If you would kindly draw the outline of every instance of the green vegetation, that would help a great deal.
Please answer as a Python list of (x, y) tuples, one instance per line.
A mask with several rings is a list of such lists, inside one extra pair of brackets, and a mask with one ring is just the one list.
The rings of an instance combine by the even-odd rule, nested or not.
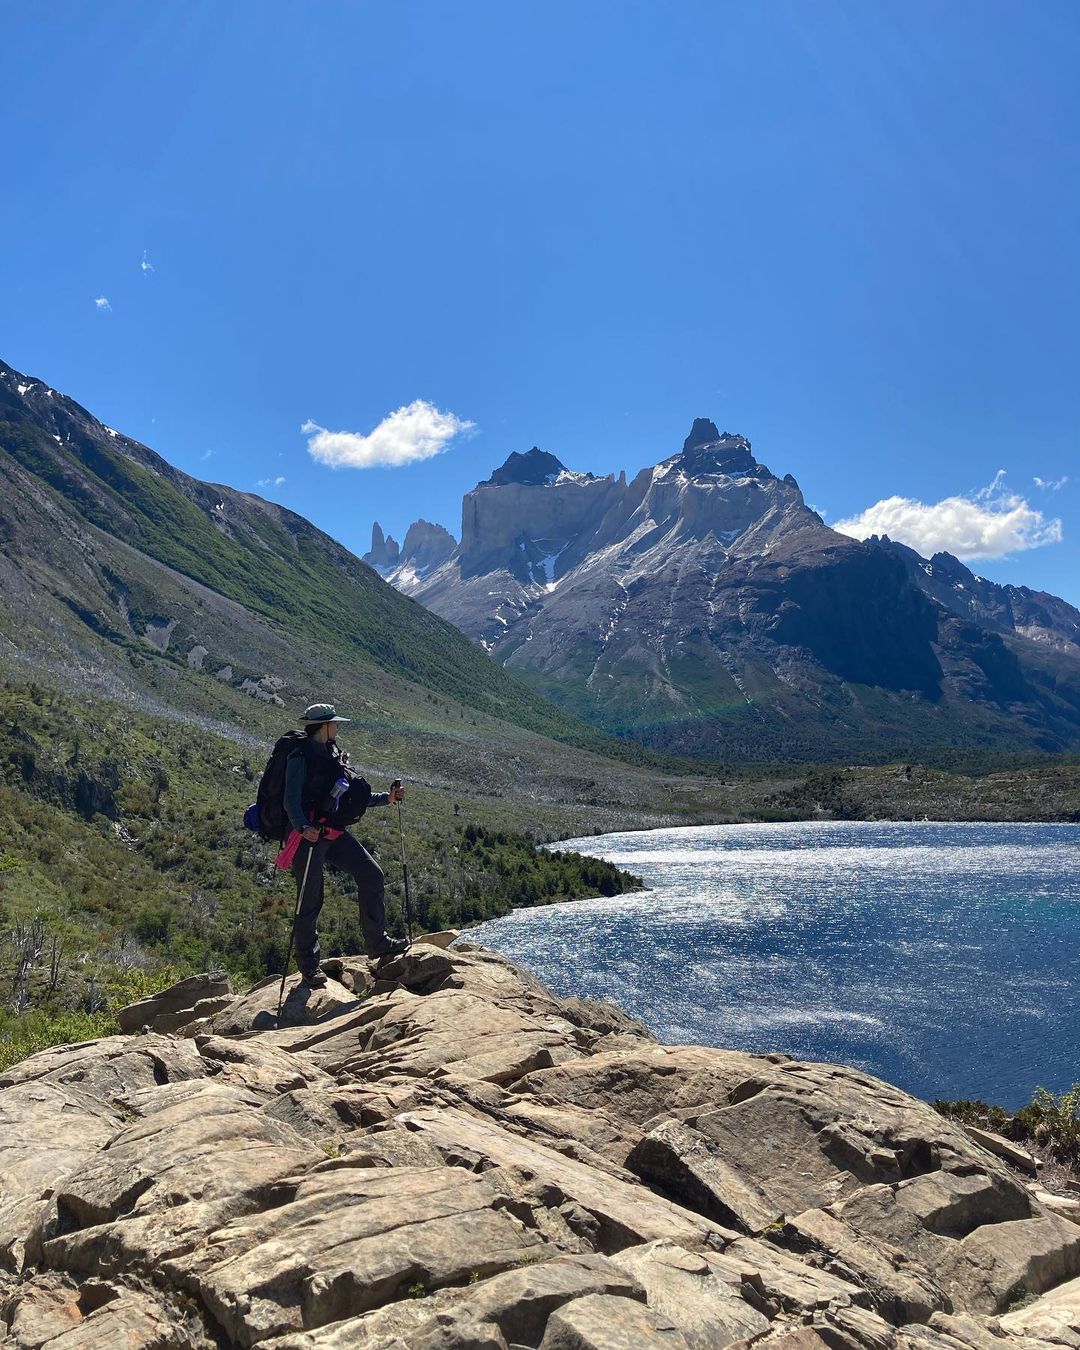
[[(372, 570), (304, 519), (255, 498), (188, 479), (148, 450), (136, 457), (79, 431), (64, 449), (32, 422), (0, 422), (0, 448), (61, 498), (67, 509), (85, 522), (140, 549), (145, 555), (208, 587), (305, 643), (317, 632), (320, 645), (339, 662), (362, 660), (393, 671), (443, 696), (554, 739), (597, 750), (632, 763), (661, 762), (639, 746), (617, 740), (562, 711), (511, 676), (452, 625), (384, 583)], [(127, 613), (133, 623), (156, 616), (152, 594), (127, 596)], [(110, 639), (124, 641), (120, 633), (104, 631), (92, 607), (75, 610), (81, 620)], [(118, 572), (102, 569), (115, 593), (128, 589)], [(228, 515), (216, 515), (218, 500), (228, 501)]]
[[(105, 704), (79, 704), (38, 686), (0, 685), (0, 812), (5, 823), (0, 860), (0, 976), (8, 986), (12, 1015), (0, 1024), (0, 1040), (8, 1057), (59, 1040), (108, 1032), (110, 1011), (193, 970), (223, 967), (242, 985), (282, 968), (294, 901), (292, 877), (273, 867), (273, 849), (243, 828), (241, 815), (254, 794), (265, 756), (185, 725)], [(621, 893), (641, 883), (608, 864), (568, 852), (547, 852), (536, 834), (513, 829), (496, 803), (485, 812), (489, 825), (473, 824), (445, 794), (410, 788), (405, 818), (414, 921), (422, 931), (457, 926), (505, 914), (515, 906)], [(356, 830), (387, 872), (389, 924), (403, 932), (401, 873), (397, 815), (376, 807)], [(355, 889), (330, 872), (321, 929), (327, 956), (362, 950)]]
[(1044, 1160), (1052, 1160), (1072, 1169), (1080, 1169), (1080, 1082), (1061, 1095), (1056, 1095), (1041, 1087), (1036, 1088), (1031, 1102), (1014, 1113), (978, 1100), (935, 1101), (931, 1104), (941, 1114), (956, 1121), (993, 1131), (1008, 1139), (1037, 1149)]

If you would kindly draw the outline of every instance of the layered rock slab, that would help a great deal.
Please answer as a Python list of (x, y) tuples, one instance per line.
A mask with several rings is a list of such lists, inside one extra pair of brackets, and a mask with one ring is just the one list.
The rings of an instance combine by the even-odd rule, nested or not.
[(0, 1345), (378, 1347), (740, 1346), (782, 1343), (794, 1350), (1012, 1350), (1080, 1344), (1080, 1225), (1049, 1210), (1013, 1170), (923, 1104), (857, 1071), (704, 1047), (662, 1047), (617, 1010), (557, 997), (532, 978), (484, 950), (427, 948), (378, 965), (353, 957), (333, 962), (328, 990), (276, 1017), (276, 980), (232, 1000), (209, 1021), (192, 993), (173, 1035), (142, 1034), (42, 1052), (0, 1078)]

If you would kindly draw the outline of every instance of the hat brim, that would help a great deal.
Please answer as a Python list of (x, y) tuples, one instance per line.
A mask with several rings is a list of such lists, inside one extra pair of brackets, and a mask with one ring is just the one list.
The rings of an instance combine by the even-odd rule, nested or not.
[(323, 725), (331, 723), (350, 723), (352, 719), (337, 716), (329, 718), (313, 719), (299, 719), (300, 724), (305, 726), (316, 725)]

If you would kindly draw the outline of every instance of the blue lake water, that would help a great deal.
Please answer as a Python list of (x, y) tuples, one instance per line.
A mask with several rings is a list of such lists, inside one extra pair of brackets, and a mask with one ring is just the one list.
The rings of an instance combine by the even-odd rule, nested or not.
[(515, 912), (468, 934), (532, 969), (560, 993), (610, 999), (642, 1018), (662, 1040), (777, 1052), (857, 1065), (923, 1097), (979, 1097), (1013, 1108), (1026, 1102), (1037, 1084), (1062, 1091), (1080, 1076), (1080, 825), (813, 823), (691, 827), (593, 836), (557, 844), (607, 859), (644, 877), (649, 892)]

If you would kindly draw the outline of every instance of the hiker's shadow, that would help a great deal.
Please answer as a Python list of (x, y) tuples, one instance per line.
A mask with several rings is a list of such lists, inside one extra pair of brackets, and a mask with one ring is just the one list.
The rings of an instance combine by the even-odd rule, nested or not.
[(320, 1014), (313, 1015), (307, 1010), (314, 992), (299, 981), (289, 991), (281, 1007), (280, 1014), (267, 1009), (261, 1010), (252, 1021), (253, 1030), (268, 1030), (305, 1025), (318, 1025), (335, 1019), (353, 1011), (363, 1001), (359, 997), (346, 1003), (335, 1003)]

